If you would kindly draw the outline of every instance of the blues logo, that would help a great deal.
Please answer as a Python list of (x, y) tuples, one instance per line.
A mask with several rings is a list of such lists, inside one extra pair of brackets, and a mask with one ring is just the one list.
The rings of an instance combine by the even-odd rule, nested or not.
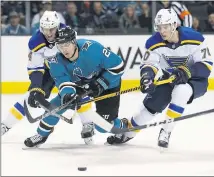
[(167, 70), (170, 74), (176, 67), (181, 66), (189, 65), (191, 62), (192, 61), (189, 56), (166, 56), (162, 54), (162, 57), (166, 62), (168, 66), (167, 68), (166, 66), (166, 72)]

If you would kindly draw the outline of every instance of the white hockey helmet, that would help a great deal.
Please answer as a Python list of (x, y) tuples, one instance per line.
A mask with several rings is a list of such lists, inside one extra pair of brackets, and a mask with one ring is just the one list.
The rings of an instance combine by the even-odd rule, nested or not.
[(176, 12), (172, 9), (162, 9), (158, 11), (158, 14), (157, 12), (154, 22), (155, 20), (154, 29), (156, 31), (158, 31), (158, 25), (167, 24), (171, 24), (172, 28), (172, 32), (174, 32), (176, 30), (178, 22), (177, 20), (178, 18)]
[(56, 11), (45, 11), (43, 15), (40, 20), (40, 29), (42, 33), (42, 28), (48, 29), (55, 28), (55, 27), (59, 28), (60, 22), (60, 20)]

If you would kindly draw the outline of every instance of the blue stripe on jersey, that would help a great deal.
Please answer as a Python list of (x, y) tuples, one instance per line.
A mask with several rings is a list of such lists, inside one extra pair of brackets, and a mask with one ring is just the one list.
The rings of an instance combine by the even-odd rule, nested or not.
[(135, 121), (132, 116), (131, 123), (133, 127), (139, 126)]
[(34, 70), (45, 69), (45, 67), (41, 67), (29, 68), (29, 67), (26, 69), (30, 70)]
[(17, 102), (14, 106), (24, 117), (25, 115), (24, 108), (21, 104)]
[(207, 64), (213, 65), (213, 62), (209, 61), (202, 61), (207, 63), (209, 63)]
[(182, 114), (184, 110), (184, 108), (179, 106), (172, 103), (169, 105), (169, 109), (170, 109), (177, 112)]

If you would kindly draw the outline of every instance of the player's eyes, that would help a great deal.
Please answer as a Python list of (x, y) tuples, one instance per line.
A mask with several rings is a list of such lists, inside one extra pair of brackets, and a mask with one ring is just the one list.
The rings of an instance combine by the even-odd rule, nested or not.
[(168, 30), (169, 28), (169, 26), (167, 25), (161, 25), (163, 26), (158, 26), (158, 29), (159, 31), (164, 30)]
[(62, 44), (57, 44), (57, 45), (59, 48), (68, 47), (71, 45), (71, 42), (67, 42)]

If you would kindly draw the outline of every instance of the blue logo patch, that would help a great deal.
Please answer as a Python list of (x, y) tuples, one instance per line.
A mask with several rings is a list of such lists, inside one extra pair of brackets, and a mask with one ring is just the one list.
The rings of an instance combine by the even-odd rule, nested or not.
[(176, 56), (166, 56), (162, 54), (162, 56), (168, 64), (170, 67), (175, 67), (183, 65), (187, 65), (188, 61), (189, 61), (189, 57), (187, 56), (180, 56), (182, 57)]

